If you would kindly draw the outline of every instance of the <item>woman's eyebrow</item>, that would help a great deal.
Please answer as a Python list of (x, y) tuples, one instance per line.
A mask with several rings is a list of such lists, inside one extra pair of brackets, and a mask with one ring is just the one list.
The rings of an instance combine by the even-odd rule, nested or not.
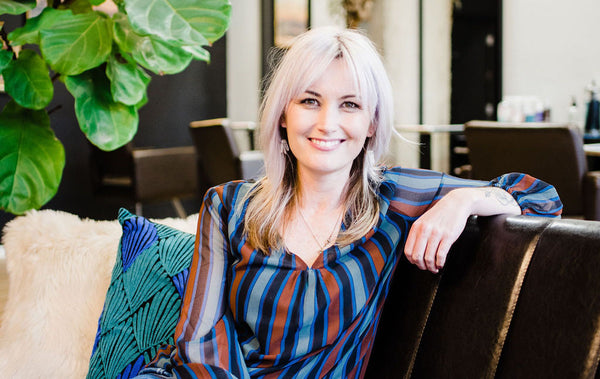
[[(343, 100), (352, 98), (354, 99), (358, 99), (359, 97), (358, 95), (354, 94), (349, 94), (342, 96), (339, 98)], [(305, 93), (317, 97), (323, 97), (319, 93), (313, 90), (306, 90)]]

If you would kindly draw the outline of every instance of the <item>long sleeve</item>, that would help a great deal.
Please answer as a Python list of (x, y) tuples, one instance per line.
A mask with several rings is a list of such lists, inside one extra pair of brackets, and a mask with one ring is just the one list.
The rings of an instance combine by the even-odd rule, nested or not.
[(223, 187), (210, 189), (205, 197), (200, 213), (194, 254), (180, 316), (175, 333), (175, 346), (169, 346), (159, 351), (156, 358), (140, 373), (144, 375), (190, 377), (244, 378), (248, 376), (228, 302), (228, 275), (230, 263), (232, 259), (227, 236), (227, 211), (222, 203)]
[(442, 174), (438, 194), (434, 200), (436, 200), (454, 188), (465, 187), (491, 186), (501, 188), (507, 191), (517, 202), (521, 209), (521, 213), (525, 215), (549, 217), (553, 217), (560, 216), (562, 209), (562, 204), (555, 188), (551, 185), (529, 175), (520, 173), (509, 173), (493, 179), (489, 182), (464, 179)]
[(548, 217), (558, 217), (562, 212), (562, 204), (555, 188), (551, 185), (526, 174), (516, 173), (509, 173), (488, 181), (465, 179), (427, 170), (407, 169), (397, 167), (389, 169), (385, 172), (382, 190), (394, 192), (383, 195), (390, 198), (390, 207), (395, 211), (406, 216), (411, 220), (415, 220), (449, 192), (457, 188), (468, 187), (477, 187), (492, 186), (504, 189), (517, 201), (521, 209), (521, 213), (526, 215)]
[(561, 215), (563, 207), (556, 189), (551, 185), (540, 180), (525, 174), (515, 173), (509, 173), (490, 181), (490, 185), (502, 188), (509, 192), (517, 202), (521, 208), (523, 214), (534, 216), (552, 217), (556, 217)]

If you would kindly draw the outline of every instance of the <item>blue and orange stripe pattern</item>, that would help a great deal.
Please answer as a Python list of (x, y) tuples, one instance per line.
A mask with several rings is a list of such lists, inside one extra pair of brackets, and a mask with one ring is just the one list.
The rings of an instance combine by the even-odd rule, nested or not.
[(251, 183), (233, 182), (211, 189), (205, 197), (197, 232), (196, 251), (191, 266), (180, 318), (176, 329), (175, 344), (162, 350), (144, 372), (148, 374), (173, 373), (182, 378), (347, 378), (362, 377), (366, 369), (379, 318), (395, 266), (412, 222), (444, 195), (454, 188), (492, 185), (504, 188), (512, 194), (521, 206), (524, 214), (547, 216), (559, 215), (562, 207), (554, 188), (529, 176), (518, 174), (509, 174), (489, 182), (465, 180), (430, 171), (393, 168), (385, 171), (379, 194), (381, 214), (377, 225), (364, 237), (348, 246), (332, 246), (310, 267), (297, 257), (283, 249), (264, 254), (247, 244), (244, 232), (245, 196), (252, 187)]

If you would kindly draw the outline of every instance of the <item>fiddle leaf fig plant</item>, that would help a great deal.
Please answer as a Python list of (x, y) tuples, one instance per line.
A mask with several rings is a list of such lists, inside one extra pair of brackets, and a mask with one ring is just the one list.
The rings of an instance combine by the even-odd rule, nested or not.
[[(103, 12), (105, 0), (47, 0), (47, 4), (37, 16), (26, 18), (25, 25), (9, 31), (0, 23), (3, 47), (0, 51), (0, 73), (4, 80), (4, 90), (11, 99), (0, 114), (0, 209), (16, 214), (41, 207), (55, 195), (60, 183), (65, 162), (65, 150), (52, 130), (51, 117), (47, 109), (53, 98), (55, 80), (62, 81), (75, 100), (74, 111), (80, 128), (90, 142), (106, 151), (114, 150), (128, 143), (136, 134), (138, 126), (138, 111), (147, 101), (147, 87), (150, 81), (150, 73), (161, 75), (178, 73), (186, 69), (192, 60), (210, 61), (210, 53), (205, 48), (223, 36), (229, 25), (231, 5), (227, 0), (114, 0), (112, 12)], [(21, 15), (36, 8), (37, 0), (0, 0), (0, 14)]]

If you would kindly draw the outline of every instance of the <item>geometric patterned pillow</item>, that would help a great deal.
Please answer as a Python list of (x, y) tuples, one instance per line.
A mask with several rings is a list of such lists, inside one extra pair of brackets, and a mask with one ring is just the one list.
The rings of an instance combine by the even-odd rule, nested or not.
[(103, 310), (98, 323), (98, 330), (93, 349), (87, 378), (127, 378), (135, 376), (145, 364), (152, 360), (161, 345), (174, 343), (173, 338), (194, 249), (195, 235), (152, 222), (142, 217), (133, 215), (123, 208), (119, 210), (119, 220), (123, 231), (117, 256)]

